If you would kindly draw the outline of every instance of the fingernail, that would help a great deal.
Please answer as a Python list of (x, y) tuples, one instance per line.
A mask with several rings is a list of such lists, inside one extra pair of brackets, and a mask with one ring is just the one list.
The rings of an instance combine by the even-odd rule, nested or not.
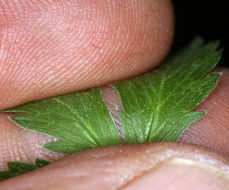
[(201, 189), (208, 190), (225, 190), (229, 189), (229, 175), (223, 171), (217, 168), (199, 163), (195, 161), (184, 159), (178, 158), (174, 158), (165, 161), (150, 170), (146, 172), (142, 175), (136, 178), (125, 186), (122, 190), (133, 190), (137, 189), (144, 190), (148, 190), (152, 189), (157, 190), (176, 190), (180, 189), (191, 190)]

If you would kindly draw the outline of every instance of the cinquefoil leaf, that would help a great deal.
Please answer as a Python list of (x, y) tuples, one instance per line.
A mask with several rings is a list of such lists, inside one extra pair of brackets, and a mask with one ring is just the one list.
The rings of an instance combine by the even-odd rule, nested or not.
[(221, 51), (215, 51), (218, 46), (218, 42), (210, 43), (204, 46), (202, 39), (196, 38), (189, 46), (167, 61), (160, 67), (152, 72), (145, 75), (121, 82), (118, 82), (111, 85), (113, 87), (117, 90), (120, 96), (125, 113), (119, 112), (118, 114), (123, 127), (125, 143), (138, 143), (156, 141), (176, 141), (184, 129), (191, 124), (202, 117), (204, 113), (203, 111), (195, 111), (191, 112), (214, 88), (217, 82), (219, 75), (217, 74), (206, 74), (211, 71), (219, 60), (221, 55)]
[(101, 146), (120, 144), (120, 139), (115, 126), (102, 99), (99, 88), (93, 88), (95, 89), (88, 90), (66, 95), (29, 103), (9, 110), (11, 112), (24, 112), (26, 113), (14, 115), (12, 119), (16, 124), (26, 129), (50, 135), (59, 139), (61, 141), (56, 141), (43, 145), (46, 149), (57, 152), (62, 152), (70, 154), (78, 151)]
[[(214, 88), (218, 80), (219, 74), (208, 74), (215, 66), (219, 60), (221, 55), (221, 51), (217, 51), (218, 46), (218, 42), (212, 42), (205, 45), (202, 39), (196, 38), (190, 45), (168, 59), (158, 68), (147, 74), (128, 80), (109, 85), (116, 89), (120, 96), (124, 110), (124, 112), (119, 111), (118, 115), (123, 128), (125, 143), (139, 143), (155, 141), (176, 141), (185, 128), (202, 117), (204, 113), (203, 111), (192, 111)], [(94, 147), (113, 145), (121, 143), (117, 130), (107, 109), (102, 99), (99, 87), (92, 89), (25, 104), (5, 111), (8, 112), (22, 112), (10, 118), (20, 127), (33, 131), (46, 134), (57, 138), (60, 140), (43, 145), (47, 150), (58, 152), (64, 152), (69, 154)], [(38, 167), (30, 164), (15, 162), (9, 164), (9, 171), (0, 171), (1, 179), (7, 178), (36, 168)]]
[[(125, 143), (139, 143), (155, 141), (176, 141), (179, 136), (185, 128), (203, 116), (204, 111), (192, 111), (214, 88), (219, 77), (219, 74), (208, 74), (215, 66), (219, 60), (221, 55), (221, 51), (216, 51), (219, 42), (212, 42), (205, 45), (202, 39), (196, 38), (189, 46), (179, 52), (174, 56), (168, 59), (162, 66), (147, 74), (128, 80), (114, 83), (110, 85), (118, 91), (125, 112), (118, 111), (118, 115), (123, 127)], [(23, 128), (33, 131), (43, 133), (57, 138), (60, 140), (43, 145), (46, 149), (57, 152), (64, 152), (70, 154), (79, 151), (95, 147), (112, 145), (121, 143), (118, 133), (110, 115), (102, 99), (99, 87), (92, 89), (47, 99), (26, 104), (7, 110), (9, 112), (24, 112), (11, 117), (15, 123)]]

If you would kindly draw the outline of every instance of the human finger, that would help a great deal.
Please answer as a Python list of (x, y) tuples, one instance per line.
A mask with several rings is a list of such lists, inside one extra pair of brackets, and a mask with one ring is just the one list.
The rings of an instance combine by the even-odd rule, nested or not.
[(227, 159), (212, 151), (192, 145), (187, 145), (179, 143), (164, 143), (153, 143), (133, 145), (125, 145), (92, 149), (78, 153), (72, 155), (54, 163), (32, 172), (4, 181), (0, 185), (0, 189), (15, 189), (15, 186), (18, 190), (35, 189), (44, 190), (51, 189), (59, 190), (66, 189), (77, 189), (81, 190), (86, 189), (145, 189), (165, 190), (184, 189), (193, 190), (197, 189), (216, 190), (223, 190), (228, 188), (229, 184), (229, 163)]
[(115, 81), (124, 79), (142, 73), (159, 64), (168, 52), (171, 43), (173, 32), (173, 15), (172, 6), (170, 0), (128, 0), (124, 1), (120, 0), (71, 0), (67, 1), (55, 0), (48, 0), (36, 1), (26, 0), (18, 1), (0, 0), (0, 42), (0, 110), (22, 104), (30, 101), (58, 95), (102, 85)]

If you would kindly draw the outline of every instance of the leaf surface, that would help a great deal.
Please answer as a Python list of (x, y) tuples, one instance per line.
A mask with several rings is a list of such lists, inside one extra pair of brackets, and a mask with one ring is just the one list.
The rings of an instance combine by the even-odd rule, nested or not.
[(92, 89), (75, 93), (34, 102), (30, 103), (8, 110), (11, 112), (25, 112), (22, 114), (18, 114), (12, 117), (12, 119), (15, 123), (23, 128), (34, 131), (50, 135), (60, 140), (48, 143), (44, 145), (44, 148), (56, 152), (63, 152), (69, 154), (86, 149), (109, 145), (120, 144), (120, 139), (115, 126), (102, 99), (99, 88)]
[(191, 111), (202, 101), (203, 101), (214, 88), (218, 80), (219, 76), (218, 74), (206, 74), (213, 69), (220, 58), (221, 52), (216, 50), (218, 46), (217, 42), (210, 43), (204, 46), (203, 41), (199, 38), (197, 38), (186, 48), (170, 59), (157, 69), (145, 75), (121, 82), (111, 84), (119, 93), (125, 113), (119, 112), (118, 114), (123, 127), (125, 143), (138, 143), (156, 141), (176, 141), (177, 139), (185, 128), (202, 117), (204, 113), (203, 111)]
[[(176, 141), (186, 127), (203, 117), (204, 111), (192, 111), (198, 104), (204, 100), (215, 87), (220, 75), (215, 73), (208, 74), (217, 64), (221, 56), (221, 51), (217, 51), (218, 46), (218, 42), (212, 42), (205, 45), (201, 38), (196, 38), (190, 45), (168, 59), (161, 66), (149, 73), (129, 80), (113, 83), (110, 86), (116, 89), (120, 96), (124, 112), (118, 111), (118, 116), (121, 122), (124, 134), (124, 140), (126, 144), (135, 143), (141, 143), (155, 141)], [(22, 112), (10, 118), (20, 127), (33, 131), (46, 134), (54, 137), (60, 140), (43, 145), (43, 147), (51, 151), (68, 153), (69, 154), (95, 147), (122, 144), (115, 125), (102, 99), (101, 95), (100, 88), (92, 89), (38, 101), (26, 104), (5, 111), (8, 112)], [(9, 162), (9, 171), (0, 171), (0, 180), (20, 174), (37, 168), (39, 166), (30, 164), (18, 162)]]

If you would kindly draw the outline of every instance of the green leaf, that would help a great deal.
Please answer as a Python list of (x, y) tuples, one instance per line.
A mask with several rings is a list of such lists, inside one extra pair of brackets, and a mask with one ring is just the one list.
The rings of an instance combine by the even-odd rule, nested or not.
[(148, 74), (125, 81), (112, 84), (111, 86), (117, 90), (120, 96), (125, 113), (119, 112), (118, 114), (123, 127), (125, 143), (138, 143), (156, 141), (176, 141), (184, 129), (191, 124), (202, 117), (204, 113), (201, 111), (189, 112), (192, 110), (213, 90), (218, 80), (219, 76), (218, 74), (205, 75), (213, 68), (219, 60), (221, 55), (221, 51), (215, 51), (218, 46), (218, 42), (214, 42), (203, 46), (203, 41), (199, 38), (197, 38), (186, 48), (170, 59), (159, 68)]
[[(200, 111), (191, 112), (214, 88), (217, 82), (219, 74), (206, 74), (213, 69), (220, 59), (221, 51), (216, 51), (219, 42), (212, 42), (205, 45), (202, 39), (196, 38), (188, 47), (182, 50), (176, 55), (166, 61), (162, 66), (147, 74), (128, 80), (109, 85), (117, 90), (120, 96), (125, 113), (119, 111), (118, 115), (123, 127), (125, 143), (139, 143), (155, 141), (175, 141), (186, 127), (202, 117), (204, 113)], [(64, 152), (70, 154), (79, 151), (95, 147), (112, 145), (121, 143), (118, 133), (110, 115), (102, 99), (99, 87), (88, 90), (25, 104), (21, 106), (7, 110), (9, 112), (23, 112), (12, 117), (12, 120), (18, 125), (25, 129), (50, 135), (60, 140), (43, 145), (46, 149), (57, 152)]]
[(99, 88), (93, 88), (95, 89), (88, 90), (66, 95), (43, 100), (27, 104), (8, 110), (11, 112), (25, 112), (25, 114), (19, 114), (12, 117), (12, 119), (15, 123), (23, 128), (34, 131), (50, 135), (59, 139), (60, 140), (43, 145), (46, 149), (57, 152), (64, 152), (70, 154), (78, 151), (101, 146), (120, 144), (120, 139), (115, 126), (102, 99)]
[(36, 163), (35, 165), (33, 164), (22, 162), (8, 162), (8, 166), (9, 170), (4, 170), (0, 171), (0, 181), (23, 174), (30, 171), (37, 169), (46, 165), (50, 163), (49, 162), (45, 160), (40, 159), (36, 159)]
[[(204, 45), (203, 40), (197, 37), (190, 45), (166, 60), (164, 64), (158, 68), (147, 74), (128, 80), (109, 85), (116, 89), (120, 96), (124, 112), (119, 111), (118, 115), (123, 128), (125, 143), (139, 143), (155, 141), (176, 141), (185, 128), (202, 117), (204, 113), (203, 111), (191, 111), (202, 101), (203, 101), (214, 88), (219, 78), (219, 74), (207, 74), (214, 68), (221, 56), (221, 51), (217, 51), (219, 42), (212, 42)], [(5, 111), (8, 112), (23, 112), (11, 117), (12, 121), (23, 128), (55, 137), (60, 140), (43, 145), (47, 150), (58, 152), (64, 152), (69, 154), (86, 149), (117, 144), (122, 144), (114, 123), (102, 99), (100, 88), (92, 89), (52, 98), (26, 104)], [(26, 168), (33, 167), (30, 165)], [(23, 168), (23, 164), (19, 167)]]

